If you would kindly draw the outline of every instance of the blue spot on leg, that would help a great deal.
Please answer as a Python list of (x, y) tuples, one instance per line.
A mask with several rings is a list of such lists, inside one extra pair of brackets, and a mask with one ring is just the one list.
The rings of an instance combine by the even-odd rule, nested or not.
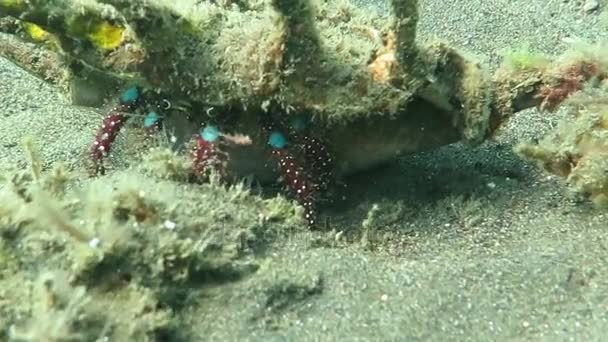
[(287, 145), (287, 140), (283, 134), (279, 132), (275, 131), (270, 134), (268, 141), (268, 144), (272, 147), (276, 149), (281, 149), (286, 147)]
[(137, 101), (139, 97), (139, 89), (135, 86), (133, 86), (128, 88), (122, 93), (120, 98), (121, 102), (126, 104), (130, 104)]
[(211, 125), (207, 125), (206, 127), (201, 130), (200, 134), (203, 140), (204, 140), (210, 143), (214, 142), (218, 140), (220, 136), (220, 132), (217, 126)]
[(154, 111), (152, 111), (148, 113), (144, 119), (144, 127), (147, 128), (151, 128), (155, 126), (159, 123), (160, 119), (160, 117), (158, 113)]

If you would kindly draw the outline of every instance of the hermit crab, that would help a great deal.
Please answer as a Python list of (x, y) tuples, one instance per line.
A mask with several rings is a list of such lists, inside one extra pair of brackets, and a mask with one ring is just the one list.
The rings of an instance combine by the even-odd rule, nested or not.
[[(443, 42), (420, 44), (416, 38), (418, 7), (417, 0), (390, 0), (391, 15), (385, 18), (342, 1), (282, 0), (221, 2), (185, 0), (171, 4), (160, 0), (30, 1), (0, 0), (0, 17), (5, 21), (1, 28), (12, 35), (4, 37), (0, 53), (70, 92), (74, 103), (92, 105), (123, 89), (115, 108), (111, 110), (94, 139), (90, 155), (98, 171), (104, 171), (103, 160), (129, 113), (142, 111), (145, 127), (152, 129), (160, 124), (171, 126), (184, 141), (193, 136), (193, 173), (200, 174), (211, 168), (228, 177), (254, 176), (263, 183), (281, 177), (296, 200), (304, 207), (308, 224), (315, 224), (316, 203), (339, 176), (364, 171), (402, 154), (421, 151), (460, 141), (474, 146), (491, 137), (512, 113), (535, 106), (544, 111), (554, 110), (572, 94), (580, 91), (587, 85), (601, 88), (608, 76), (608, 62), (601, 48), (566, 57), (534, 63), (511, 60), (492, 74), (479, 62)], [(23, 39), (35, 40), (35, 44), (23, 43)]]

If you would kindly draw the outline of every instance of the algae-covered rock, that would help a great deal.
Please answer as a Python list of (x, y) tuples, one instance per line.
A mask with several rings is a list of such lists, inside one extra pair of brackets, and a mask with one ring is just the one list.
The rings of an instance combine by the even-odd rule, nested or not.
[[(493, 77), (478, 59), (441, 42), (422, 44), (417, 41), (418, 4), (417, 0), (390, 0), (390, 15), (356, 7), (348, 1), (252, 1), (226, 2), (186, 0), (174, 2), (105, 0), (101, 1), (19, 1), (1, 0), (0, 16), (6, 23), (1, 29), (12, 34), (1, 36), (7, 47), (0, 52), (26, 68), (69, 89), (74, 103), (91, 105), (115, 95), (121, 86), (137, 84), (161, 99), (165, 125), (177, 135), (177, 141), (186, 140), (205, 123), (219, 123), (223, 130), (251, 138), (251, 144), (228, 149), (231, 156), (228, 168), (237, 177), (255, 175), (265, 181), (277, 178), (268, 155), (264, 127), (271, 120), (287, 126), (295, 116), (305, 116), (310, 122), (306, 133), (321, 140), (332, 154), (335, 176), (361, 171), (393, 159), (396, 155), (431, 149), (461, 140), (474, 145), (483, 142), (514, 112), (536, 105), (555, 105), (564, 95), (559, 71), (570, 66), (567, 62), (544, 59), (530, 67), (502, 68)], [(583, 59), (590, 71), (606, 68), (595, 61)], [(43, 64), (33, 64), (28, 55), (43, 55)], [(519, 58), (519, 66), (530, 66), (526, 58)], [(18, 37), (28, 39), (36, 44), (19, 43)], [(39, 50), (41, 46), (47, 47), (44, 55)]]
[[(16, 18), (31, 29), (25, 30), (31, 40), (45, 32), (54, 37), (53, 48), (58, 50), (57, 61), (50, 69), (63, 69), (69, 76), (58, 81), (70, 89), (74, 103), (93, 105), (95, 101), (115, 95), (119, 86), (135, 83), (168, 100), (171, 105), (165, 119), (167, 126), (177, 128), (178, 140), (197, 130), (201, 122), (216, 121), (226, 130), (252, 137), (252, 146), (240, 146), (231, 152), (231, 170), (238, 176), (253, 174), (262, 177), (272, 171), (258, 166), (269, 163), (264, 151), (267, 138), (259, 131), (268, 119), (286, 123), (296, 114), (309, 118), (311, 134), (320, 138), (334, 155), (335, 174), (340, 175), (364, 170), (392, 159), (397, 155), (429, 149), (461, 140), (477, 145), (492, 133), (492, 127), (506, 110), (497, 107), (510, 104), (495, 101), (496, 83), (480, 62), (443, 43), (419, 44), (416, 39), (418, 16), (418, 2), (414, 0), (390, 0), (391, 15), (387, 16), (369, 9), (361, 9), (346, 1), (251, 1), (230, 3), (187, 0), (175, 2), (154, 1), (97, 1), (75, 2), (62, 0), (19, 2), (0, 0), (0, 16)], [(28, 60), (7, 51), (2, 53), (28, 68)], [(177, 117), (187, 117), (193, 128), (188, 131)], [(29, 48), (6, 38), (7, 43), (18, 45), (23, 50)], [(41, 67), (29, 67), (33, 72), (44, 73)], [(530, 96), (535, 89), (521, 96)]]
[[(162, 109), (164, 123), (180, 142), (195, 134), (202, 124), (218, 124), (224, 132), (248, 137), (252, 143), (227, 147), (229, 173), (238, 177), (253, 175), (264, 182), (278, 178), (268, 151), (267, 126), (289, 127), (298, 116), (307, 119), (306, 134), (322, 142), (331, 156), (332, 174), (337, 176), (362, 171), (391, 160), (397, 155), (431, 149), (458, 141), (476, 145), (488, 138), (513, 113), (532, 106), (554, 107), (591, 78), (606, 72), (606, 65), (589, 56), (583, 56), (576, 61), (531, 58), (522, 53), (492, 76), (479, 60), (442, 42), (419, 43), (415, 37), (419, 17), (417, 0), (390, 0), (390, 15), (356, 7), (348, 1), (283, 0), (227, 2), (185, 0), (176, 2), (107, 0), (74, 2), (65, 0), (16, 2), (1, 0), (0, 18), (13, 18), (3, 29), (14, 34), (2, 36), (8, 45), (15, 45), (15, 49), (0, 49), (1, 53), (42, 76), (65, 75), (53, 80), (70, 89), (74, 103), (92, 105), (117, 93), (119, 86), (137, 84), (160, 100), (154, 111)], [(35, 47), (47, 46), (44, 67), (32, 64), (23, 51), (33, 50), (32, 45), (20, 44), (14, 36), (36, 41)], [(563, 82), (568, 71), (579, 81)], [(54, 65), (46, 56), (56, 55)], [(20, 34), (19, 23), (26, 28)]]

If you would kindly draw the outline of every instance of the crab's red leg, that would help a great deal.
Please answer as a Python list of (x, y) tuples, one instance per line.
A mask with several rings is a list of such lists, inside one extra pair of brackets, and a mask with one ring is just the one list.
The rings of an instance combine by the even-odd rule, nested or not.
[(141, 103), (141, 96), (139, 88), (135, 87), (131, 87), (124, 91), (120, 98), (119, 104), (110, 111), (104, 119), (101, 127), (96, 136), (91, 149), (91, 155), (95, 168), (95, 173), (104, 173), (105, 169), (103, 165), (103, 159), (110, 151), (112, 143), (114, 142), (120, 130), (128, 118), (126, 114), (134, 112)]
[(213, 169), (219, 173), (220, 177), (224, 177), (225, 175), (224, 165), (227, 158), (220, 148), (221, 140), (221, 134), (217, 126), (212, 125), (208, 125), (199, 132), (201, 133), (194, 135), (195, 145), (191, 152), (191, 155), (193, 159), (193, 168), (194, 174), (198, 177), (206, 176), (207, 172)]
[(310, 176), (303, 167), (299, 165), (295, 158), (287, 148), (287, 141), (284, 135), (278, 131), (274, 131), (269, 134), (268, 144), (272, 147), (271, 154), (277, 161), (278, 168), (283, 178), (283, 180), (299, 204), (304, 207), (304, 216), (310, 227), (316, 223), (315, 196), (317, 191), (317, 186)]
[(319, 191), (327, 191), (333, 179), (333, 169), (334, 165), (332, 155), (324, 144), (318, 139), (311, 136), (305, 135), (301, 137), (301, 144), (304, 151), (305, 162), (310, 171), (313, 175), (316, 181), (316, 185)]
[(319, 139), (309, 134), (307, 129), (308, 123), (304, 117), (300, 116), (296, 116), (291, 121), (289, 127), (291, 132), (290, 134), (297, 143), (299, 147), (303, 152), (304, 161), (307, 168), (315, 180), (315, 185), (319, 192), (327, 191), (333, 179), (334, 166), (333, 157), (326, 145)]

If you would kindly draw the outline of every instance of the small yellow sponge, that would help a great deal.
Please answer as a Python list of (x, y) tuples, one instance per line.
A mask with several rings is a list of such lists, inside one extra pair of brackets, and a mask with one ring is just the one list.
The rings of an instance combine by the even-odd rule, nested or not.
[(104, 21), (94, 26), (93, 30), (87, 36), (96, 47), (105, 50), (110, 50), (120, 46), (123, 40), (123, 35), (125, 28), (120, 26), (114, 25), (108, 22)]
[(28, 34), (34, 41), (38, 41), (39, 42), (47, 40), (49, 38), (50, 34), (49, 32), (45, 30), (41, 27), (35, 24), (27, 22), (23, 23), (24, 28)]

